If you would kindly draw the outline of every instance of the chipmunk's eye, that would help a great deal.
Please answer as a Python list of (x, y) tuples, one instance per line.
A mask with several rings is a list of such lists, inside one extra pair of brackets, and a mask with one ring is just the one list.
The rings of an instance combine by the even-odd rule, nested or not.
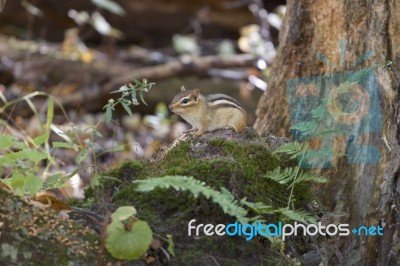
[(188, 98), (184, 98), (181, 102), (181, 103), (185, 104), (189, 102), (189, 99)]

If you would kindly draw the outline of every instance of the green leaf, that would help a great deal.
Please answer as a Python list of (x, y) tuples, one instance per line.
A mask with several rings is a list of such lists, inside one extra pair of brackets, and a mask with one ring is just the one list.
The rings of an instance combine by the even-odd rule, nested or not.
[(90, 149), (86, 148), (78, 152), (78, 153), (75, 159), (76, 164), (81, 164), (85, 159), (88, 155), (89, 154), (89, 150)]
[(281, 184), (286, 184), (293, 181), (295, 179), (296, 175), (296, 174), (299, 170), (299, 168), (298, 166), (294, 167), (288, 167), (283, 169), (279, 166), (272, 171), (266, 172), (268, 173), (264, 176)]
[(40, 146), (41, 145), (47, 141), (49, 137), (49, 133), (47, 132), (45, 132), (45, 133), (38, 136), (33, 139), (33, 141), (36, 146)]
[(311, 111), (312, 117), (315, 118), (321, 118), (324, 114), (326, 110), (326, 106), (323, 104), (320, 105)]
[(143, 256), (147, 251), (152, 240), (152, 232), (150, 228), (146, 222), (139, 220), (135, 222), (130, 230), (127, 230), (122, 222), (118, 221), (113, 221), (107, 228), (106, 248), (111, 254), (115, 258), (119, 259), (132, 260), (137, 259)]
[(131, 96), (133, 102), (135, 98), (136, 100), (137, 98), (137, 96), (136, 89), (133, 88), (131, 91)]
[(288, 210), (287, 208), (282, 208), (277, 211), (279, 212), (291, 220), (298, 221), (305, 224), (315, 224), (318, 222), (313, 214), (303, 211)]
[(175, 257), (174, 248), (174, 244), (173, 239), (171, 234), (168, 234), (167, 237), (168, 248), (167, 249), (170, 254)]
[(111, 105), (107, 105), (106, 107), (106, 111), (104, 115), (105, 120), (106, 124), (109, 124), (111, 122), (112, 118), (112, 113), (113, 107)]
[(13, 140), (13, 136), (9, 135), (1, 135), (0, 138), (0, 149), (8, 148), (12, 146)]
[(112, 220), (115, 221), (121, 221), (125, 220), (130, 217), (136, 214), (137, 212), (135, 208), (131, 206), (122, 206), (124, 207), (119, 207), (111, 216)]
[(133, 115), (131, 110), (126, 102), (122, 101), (121, 103), (126, 112), (130, 115), (128, 116), (132, 116)]
[(297, 180), (294, 180), (290, 186), (291, 187), (298, 183), (309, 181), (319, 183), (326, 183), (327, 181), (328, 180), (324, 177), (313, 173), (308, 171), (301, 171), (298, 175), (296, 179)]
[(40, 191), (43, 185), (43, 180), (39, 177), (34, 175), (30, 175), (26, 177), (25, 186), (27, 188), (31, 195), (33, 195)]
[(274, 149), (273, 154), (275, 154), (286, 153), (290, 155), (295, 154), (299, 154), (297, 153), (303, 152), (303, 150), (306, 144), (297, 142), (296, 141), (294, 142), (290, 142), (280, 146), (275, 150)]
[(226, 189), (221, 189), (221, 192), (213, 189), (208, 186), (203, 182), (193, 178), (194, 177), (180, 176), (167, 176), (163, 177), (159, 177), (151, 178), (143, 180), (137, 180), (133, 182), (139, 185), (136, 190), (143, 192), (151, 191), (158, 187), (161, 188), (168, 188), (172, 187), (176, 190), (183, 191), (189, 191), (194, 197), (198, 197), (199, 193), (205, 196), (205, 198), (210, 199), (221, 207), (226, 214), (236, 217), (239, 222), (246, 223), (247, 217), (246, 219), (247, 212), (234, 198), (232, 194)]
[(109, 0), (91, 0), (95, 5), (117, 15), (121, 15), (119, 16), (125, 15), (125, 12), (123, 8), (117, 3), (113, 1)]
[(91, 179), (90, 182), (90, 186), (92, 189), (100, 185), (100, 181), (101, 177), (99, 174), (94, 174)]
[(19, 172), (14, 172), (11, 178), (3, 179), (2, 181), (11, 187), (18, 195), (22, 196), (24, 191), (23, 190), (25, 183), (25, 176), (23, 175)]
[(44, 152), (35, 151), (33, 150), (26, 149), (18, 152), (9, 153), (5, 155), (6, 157), (11, 159), (14, 160), (27, 160), (31, 161), (36, 164), (40, 161), (46, 159), (48, 156), (48, 154)]
[(307, 132), (312, 131), (316, 128), (317, 124), (315, 121), (303, 121), (303, 122), (296, 124), (290, 127), (290, 129), (298, 130), (304, 133)]
[(65, 183), (69, 178), (68, 176), (58, 173), (50, 176), (45, 180), (44, 184), (46, 189), (58, 188), (59, 187), (63, 186)]
[(147, 105), (147, 104), (144, 99), (143, 90), (140, 90), (139, 93), (140, 100), (144, 103), (143, 104)]

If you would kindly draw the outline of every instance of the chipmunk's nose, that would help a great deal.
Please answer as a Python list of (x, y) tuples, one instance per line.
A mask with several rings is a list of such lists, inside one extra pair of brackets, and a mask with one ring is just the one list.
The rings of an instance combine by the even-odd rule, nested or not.
[(173, 107), (174, 106), (170, 105), (168, 106), (171, 111), (173, 111)]

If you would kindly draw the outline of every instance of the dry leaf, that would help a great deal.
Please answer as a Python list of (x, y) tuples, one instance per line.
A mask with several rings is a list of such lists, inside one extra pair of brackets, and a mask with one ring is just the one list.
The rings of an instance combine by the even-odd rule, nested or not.
[(63, 211), (69, 211), (73, 209), (70, 206), (64, 202), (60, 201), (55, 195), (56, 194), (46, 191), (42, 192), (40, 192), (36, 194), (33, 198), (33, 200), (41, 203), (49, 207), (58, 212)]

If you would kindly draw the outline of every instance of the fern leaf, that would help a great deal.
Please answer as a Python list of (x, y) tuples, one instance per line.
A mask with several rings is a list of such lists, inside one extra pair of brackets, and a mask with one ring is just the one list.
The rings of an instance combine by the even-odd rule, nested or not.
[(307, 224), (316, 224), (317, 222), (315, 217), (313, 214), (303, 211), (299, 211), (291, 210), (284, 208), (280, 209), (279, 208), (279, 213), (280, 213), (285, 216), (290, 220), (292, 220)]
[(326, 110), (326, 108), (325, 104), (321, 104), (311, 111), (312, 117), (315, 118), (321, 118), (324, 114)]
[(192, 177), (182, 176), (167, 176), (163, 177), (159, 177), (142, 180), (133, 181), (138, 184), (137, 191), (146, 192), (151, 191), (158, 187), (159, 188), (173, 188), (179, 191), (189, 191), (194, 197), (198, 197), (202, 193), (207, 199), (211, 199), (212, 201), (220, 206), (226, 214), (230, 215), (237, 218), (239, 222), (243, 223), (247, 223), (248, 219), (246, 218), (247, 212), (238, 202), (230, 192), (224, 188), (221, 188), (221, 191), (214, 190), (201, 181), (197, 180)]
[(296, 173), (297, 172), (299, 167), (289, 167), (282, 170), (281, 167), (277, 167), (272, 171), (266, 172), (268, 173), (264, 176), (281, 184), (286, 184), (294, 180)]
[(294, 130), (298, 130), (304, 133), (312, 131), (316, 128), (317, 124), (315, 121), (304, 121), (289, 127)]
[[(317, 175), (307, 171), (300, 171), (299, 167), (298, 166), (294, 167), (290, 167), (283, 169), (279, 167), (278, 167), (272, 171), (269, 172), (264, 176), (281, 184), (286, 184), (290, 183), (289, 188), (290, 188), (296, 184), (299, 183), (308, 181), (320, 183), (324, 183), (328, 181), (325, 177)], [(297, 175), (296, 177), (296, 173), (298, 173)]]
[(308, 182), (325, 183), (327, 182), (327, 179), (324, 177), (307, 171), (303, 171), (301, 172), (300, 172), (295, 180), (291, 183), (290, 187), (298, 183), (304, 182)]
[(306, 144), (297, 142), (296, 141), (294, 142), (290, 142), (283, 145), (279, 147), (274, 151), (273, 150), (273, 154), (277, 154), (284, 153), (291, 155), (301, 153), (299, 152), (303, 152), (303, 150)]

